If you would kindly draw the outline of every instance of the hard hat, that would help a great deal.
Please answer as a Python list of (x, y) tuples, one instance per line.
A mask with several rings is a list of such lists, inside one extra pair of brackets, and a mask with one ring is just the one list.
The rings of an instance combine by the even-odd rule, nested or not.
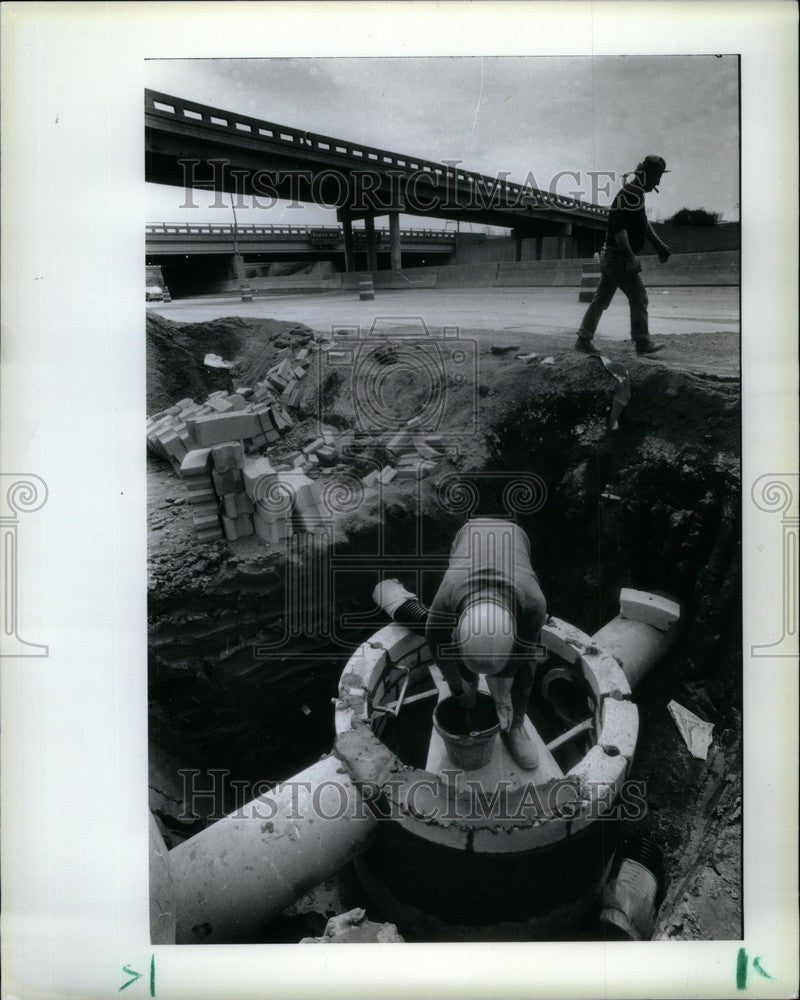
[(636, 170), (643, 171), (649, 175), (660, 175), (667, 172), (665, 159), (656, 155), (648, 154), (638, 165)]
[(493, 675), (500, 673), (507, 666), (515, 641), (515, 624), (513, 615), (502, 602), (490, 600), (482, 600), (471, 603), (462, 613), (455, 629), (454, 640), (465, 666), (473, 673)]

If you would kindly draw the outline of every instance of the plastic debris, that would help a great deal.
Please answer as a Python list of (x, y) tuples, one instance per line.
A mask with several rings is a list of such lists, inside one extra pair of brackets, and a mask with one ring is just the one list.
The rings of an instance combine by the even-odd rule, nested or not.
[(519, 354), (515, 356), (515, 359), (522, 360), (527, 362), (536, 359), (539, 355), (533, 352), (523, 354)]
[(672, 700), (667, 707), (691, 754), (698, 759), (707, 760), (708, 753), (712, 740), (713, 725), (701, 719), (689, 710)]
[(617, 430), (619, 417), (631, 397), (631, 392), (628, 372), (622, 363), (613, 361), (605, 355), (591, 355), (591, 357), (598, 357), (606, 369), (618, 382), (618, 389), (612, 401), (612, 405), (608, 418), (608, 425), (610, 430)]
[(229, 369), (233, 367), (233, 362), (226, 361), (216, 354), (209, 353), (205, 355), (204, 364), (208, 367), (222, 369)]
[(542, 364), (554, 365), (555, 361), (554, 357), (547, 357), (543, 359), (542, 360)]

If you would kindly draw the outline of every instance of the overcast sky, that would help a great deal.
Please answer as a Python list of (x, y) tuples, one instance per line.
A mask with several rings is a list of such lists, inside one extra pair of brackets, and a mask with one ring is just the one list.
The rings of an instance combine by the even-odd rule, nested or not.
[[(148, 61), (145, 84), (155, 90), (235, 112), (431, 160), (462, 159), (464, 167), (490, 175), (509, 170), (511, 180), (523, 182), (531, 171), (539, 187), (548, 188), (558, 171), (613, 171), (620, 175), (650, 152), (664, 157), (671, 172), (647, 201), (650, 216), (661, 220), (684, 206), (720, 212), (727, 221), (739, 217), (738, 158), (738, 72), (736, 56), (697, 56), (461, 58), (367, 58)], [(195, 209), (181, 209), (181, 189), (147, 184), (147, 221), (230, 222), (231, 209), (211, 208), (211, 195), (197, 191)], [(312, 206), (290, 211), (281, 203), (270, 209), (247, 208), (236, 213), (240, 222), (311, 224), (335, 224), (335, 212)], [(558, 184), (559, 194), (577, 190), (571, 177), (564, 177)], [(419, 218), (402, 217), (404, 224), (422, 225)], [(606, 205), (610, 198), (600, 193), (596, 201)], [(445, 223), (430, 219), (431, 227)]]

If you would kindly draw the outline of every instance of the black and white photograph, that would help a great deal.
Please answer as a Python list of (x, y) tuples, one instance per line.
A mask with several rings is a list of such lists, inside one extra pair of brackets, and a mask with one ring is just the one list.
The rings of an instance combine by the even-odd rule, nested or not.
[(260, 998), (760, 998), (798, 996), (798, 838), (798, 9), (788, 1), (304, 3), (2, 4), (2, 389), (0, 709), (3, 1000), (205, 1000)]
[(181, 943), (736, 939), (741, 936), (741, 710), (739, 58), (707, 56), (152, 61), (144, 103), (147, 262), (148, 623), (153, 940)]

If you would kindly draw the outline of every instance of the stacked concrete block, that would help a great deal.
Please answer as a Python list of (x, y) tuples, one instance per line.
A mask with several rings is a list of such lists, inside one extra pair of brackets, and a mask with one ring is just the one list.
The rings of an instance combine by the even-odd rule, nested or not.
[(225, 536), (228, 541), (235, 541), (240, 538), (247, 537), (254, 534), (254, 524), (253, 517), (248, 514), (241, 514), (234, 518), (229, 517), (227, 514), (222, 514), (222, 523)]
[(293, 528), (290, 514), (283, 513), (278, 514), (261, 505), (257, 505), (253, 518), (254, 533), (263, 541), (272, 547), (284, 547), (287, 541), (293, 535)]
[(188, 398), (182, 400), (165, 410), (148, 417), (146, 424), (147, 446), (152, 452), (171, 462), (176, 471), (186, 453), (192, 448), (194, 442), (187, 421), (200, 412), (210, 412)]
[(202, 449), (194, 449), (187, 452), (182, 461), (179, 472), (182, 479), (186, 479), (203, 475), (210, 475), (211, 459), (211, 448), (204, 448)]
[(407, 421), (405, 428), (393, 435), (386, 445), (387, 456), (396, 468), (396, 476), (392, 477), (400, 481), (416, 481), (436, 471), (443, 455), (436, 446), (441, 444), (441, 436), (426, 433), (421, 430), (421, 418), (415, 417)]
[[(210, 394), (204, 403), (198, 404), (189, 399), (182, 400), (165, 410), (147, 417), (146, 433), (148, 449), (171, 463), (177, 472), (187, 452), (202, 447), (208, 447), (231, 440), (243, 441), (247, 449), (252, 452), (277, 442), (282, 434), (292, 428), (293, 422), (285, 408), (276, 402), (274, 393), (265, 381), (257, 384), (255, 389), (244, 389), (231, 394), (224, 390), (218, 390)], [(290, 374), (295, 373), (290, 362), (286, 361)]]
[(294, 527), (298, 530), (312, 533), (321, 521), (321, 514), (318, 503), (318, 495), (316, 483), (302, 473), (296, 472), (280, 473), (278, 479), (282, 486), (290, 491), (292, 499), (292, 520)]
[(304, 446), (302, 450), (304, 455), (309, 455), (315, 452), (320, 448), (325, 446), (325, 439), (321, 438), (316, 438)]
[[(246, 460), (244, 472), (246, 488), (249, 496), (254, 504), (253, 525), (255, 533), (261, 540), (274, 547), (282, 547), (293, 532), (292, 515), (293, 492), (285, 479), (281, 479), (282, 474), (277, 472), (267, 458), (262, 458), (257, 460)], [(267, 499), (267, 491), (271, 487), (271, 497)], [(285, 503), (280, 502), (281, 498), (285, 498)]]
[(210, 449), (211, 458), (214, 470), (220, 473), (244, 469), (244, 456), (242, 442), (232, 440), (227, 442), (218, 444)]
[(198, 444), (202, 446), (209, 446), (237, 439), (253, 438), (261, 433), (261, 426), (257, 415), (247, 411), (234, 411), (227, 413), (221, 413), (193, 418)]
[(394, 435), (386, 445), (386, 449), (393, 458), (400, 458), (412, 445), (412, 437), (410, 433), (403, 431)]
[(339, 435), (338, 442), (339, 457), (343, 457), (353, 450), (355, 442), (355, 434), (353, 430), (348, 430)]
[(361, 478), (362, 484), (367, 488), (371, 487), (377, 484), (381, 476), (381, 472), (377, 470), (373, 470)]
[(178, 471), (185, 484), (187, 507), (191, 517), (196, 538), (200, 542), (216, 541), (223, 537), (219, 517), (218, 501), (211, 472), (211, 449), (196, 449), (186, 453)]
[(244, 492), (249, 499), (255, 503), (262, 499), (270, 482), (276, 476), (276, 471), (269, 459), (265, 457), (254, 459), (249, 457), (245, 459), (242, 471)]
[(272, 418), (279, 433), (290, 430), (294, 426), (294, 422), (285, 409), (280, 403), (276, 403), (271, 409)]
[(230, 541), (253, 534), (252, 512), (253, 508), (245, 491), (243, 470), (245, 463), (244, 447), (241, 441), (235, 440), (218, 444), (211, 448), (212, 478), (217, 496), (222, 505), (222, 528), (226, 538)]
[(252, 501), (244, 491), (240, 493), (228, 493), (223, 496), (223, 509), (226, 516), (232, 519), (238, 518), (240, 514), (248, 514), (252, 516), (256, 508)]

